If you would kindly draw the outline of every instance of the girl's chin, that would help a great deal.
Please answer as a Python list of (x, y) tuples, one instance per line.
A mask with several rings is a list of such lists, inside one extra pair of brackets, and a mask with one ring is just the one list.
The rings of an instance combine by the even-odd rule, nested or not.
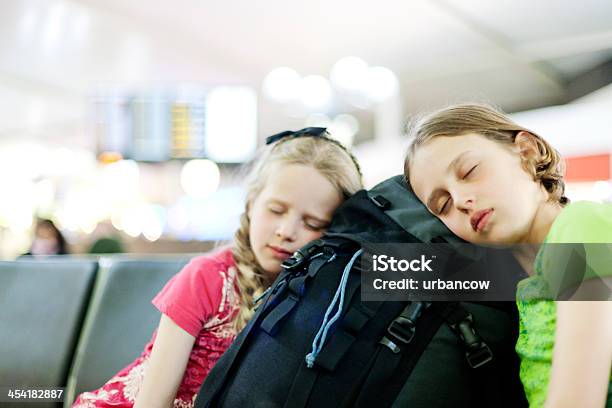
[(481, 243), (477, 244), (486, 247), (499, 249), (508, 248), (512, 246), (513, 245), (509, 243), (497, 242), (483, 242), (485, 243)]
[(512, 246), (518, 243), (514, 237), (508, 236), (490, 236), (478, 244), (485, 246), (503, 248)]
[(263, 273), (265, 276), (265, 278), (271, 281), (274, 281), (281, 271), (282, 269), (280, 265), (280, 262), (268, 261), (269, 262), (262, 264)]

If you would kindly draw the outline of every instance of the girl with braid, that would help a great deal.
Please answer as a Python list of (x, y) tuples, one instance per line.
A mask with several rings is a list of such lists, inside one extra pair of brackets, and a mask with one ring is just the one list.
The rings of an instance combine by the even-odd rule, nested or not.
[(140, 357), (122, 370), (99, 389), (79, 395), (72, 407), (192, 407), (199, 389), (210, 370), (253, 315), (254, 300), (269, 287), (281, 270), (281, 262), (310, 241), (319, 238), (327, 227), (336, 208), (347, 198), (362, 188), (362, 176), (357, 162), (347, 149), (330, 137), (324, 128), (307, 128), (296, 132), (287, 131), (268, 138), (266, 147), (251, 173), (244, 212), (232, 244), (213, 253), (194, 258), (170, 280), (152, 302), (162, 313), (159, 326)]

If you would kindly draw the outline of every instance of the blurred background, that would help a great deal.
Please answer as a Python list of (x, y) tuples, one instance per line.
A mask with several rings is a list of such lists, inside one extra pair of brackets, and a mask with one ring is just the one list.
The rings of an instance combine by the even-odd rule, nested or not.
[[(363, 166), (368, 187), (402, 171), (402, 157), (408, 142), (401, 132), (410, 115), (441, 105), (471, 100), (493, 103), (513, 115), (518, 122), (547, 138), (567, 159), (568, 196), (573, 200), (611, 201), (612, 100), (612, 2), (604, 0), (558, 1), (413, 0), (409, 1), (237, 1), (177, 0), (172, 2), (135, 0), (20, 0), (0, 3), (0, 259), (13, 259), (29, 251), (45, 253), (58, 228), (66, 239), (66, 250), (75, 254), (96, 252), (167, 253), (204, 251), (216, 241), (231, 238), (244, 204), (240, 165), (249, 160), (266, 136), (287, 129), (324, 125), (341, 141), (353, 147)], [(30, 247), (34, 236), (38, 237), (37, 247)]]

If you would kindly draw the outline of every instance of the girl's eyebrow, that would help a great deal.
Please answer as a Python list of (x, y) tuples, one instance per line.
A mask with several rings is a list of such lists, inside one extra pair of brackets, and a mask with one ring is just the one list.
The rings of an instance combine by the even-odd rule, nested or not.
[[(471, 150), (467, 150), (458, 155), (451, 161), (447, 167), (446, 172), (447, 174), (453, 169), (457, 168), (460, 163), (465, 157), (467, 155), (472, 152)], [(427, 206), (430, 210), (435, 201), (443, 190), (437, 187), (430, 195), (427, 201)]]
[(447, 173), (452, 169), (456, 168), (459, 164), (465, 157), (468, 154), (472, 152), (469, 150), (463, 152), (453, 159), (447, 168)]
[(267, 203), (274, 203), (286, 206), (287, 204), (286, 202), (280, 199), (273, 197), (272, 197), (267, 200)]

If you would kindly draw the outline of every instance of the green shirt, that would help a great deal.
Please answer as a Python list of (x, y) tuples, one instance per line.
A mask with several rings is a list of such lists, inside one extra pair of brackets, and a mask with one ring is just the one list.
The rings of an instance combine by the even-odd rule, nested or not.
[[(554, 297), (575, 283), (578, 278), (585, 280), (598, 276), (603, 277), (612, 275), (612, 245), (593, 245), (575, 246), (582, 249), (581, 255), (586, 264), (583, 275), (564, 276), (563, 272), (559, 273), (559, 267), (565, 269), (565, 265), (571, 257), (570, 251), (564, 251), (564, 245), (547, 245), (576, 243), (591, 244), (612, 244), (612, 205), (589, 202), (576, 202), (565, 207), (555, 220), (536, 258), (534, 276), (520, 282), (517, 289), (517, 302), (520, 319), (520, 329), (516, 350), (521, 359), (520, 375), (531, 407), (543, 407), (546, 398), (551, 369), (556, 321), (556, 306), (554, 301), (537, 299)], [(612, 375), (606, 407), (612, 408)]]

